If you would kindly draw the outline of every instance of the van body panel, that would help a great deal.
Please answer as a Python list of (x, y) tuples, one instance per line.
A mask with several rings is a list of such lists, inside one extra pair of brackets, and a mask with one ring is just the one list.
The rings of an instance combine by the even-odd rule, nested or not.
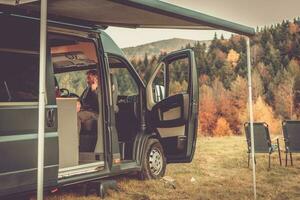
[(121, 50), (108, 34), (107, 34), (103, 31), (101, 31), (101, 38), (102, 46), (105, 52), (105, 53), (109, 53), (113, 54), (118, 55), (125, 58), (126, 57), (122, 50)]
[[(37, 177), (36, 175), (37, 171), (37, 141), (38, 133), (37, 135), (38, 108), (36, 107), (18, 106), (13, 108), (8, 106), (2, 107), (0, 106), (0, 155), (1, 159), (0, 170), (0, 185), (2, 185), (0, 189), (0, 196), (11, 190), (17, 192), (25, 191), (34, 189), (36, 187)], [(53, 186), (57, 184), (58, 166), (58, 137), (55, 126), (46, 128), (45, 133), (45, 178), (44, 176), (45, 186)], [(46, 108), (46, 114), (50, 111), (56, 116), (55, 108)], [(46, 116), (46, 125), (48, 122)]]
[[(1, 158), (0, 171), (0, 183), (1, 187), (0, 192), (0, 196), (2, 195), (9, 194), (9, 191), (19, 192), (31, 190), (36, 189), (37, 175), (37, 133), (20, 134), (20, 132), (16, 135), (0, 135), (0, 154)], [(45, 186), (55, 186), (57, 183), (58, 162), (57, 164), (58, 156), (58, 148), (52, 148), (58, 146), (58, 141), (57, 132), (49, 132), (45, 134), (45, 166), (44, 170), (45, 178), (44, 176), (45, 183), (44, 181)], [(3, 119), (3, 114), (1, 109), (0, 112), (0, 119)], [(18, 123), (15, 119), (15, 123)], [(0, 133), (2, 133), (1, 129)]]
[[(11, 96), (14, 98), (2, 98), (0, 105), (0, 155), (1, 159), (0, 168), (0, 196), (6, 195), (12, 193), (23, 192), (36, 189), (37, 179), (38, 121), (38, 102), (37, 98), (31, 101), (22, 101), (18, 96)], [(20, 89), (26, 83), (22, 82), (28, 80), (26, 86), (30, 84), (38, 84), (38, 79), (34, 79), (38, 73), (38, 61), (39, 57), (37, 53), (39, 37), (39, 25), (37, 21), (15, 17), (1, 15), (0, 20), (0, 24), (11, 24), (0, 32), (1, 53), (2, 53), (1, 59), (3, 66), (1, 66), (1, 86), (4, 81), (7, 85), (8, 91), (14, 88)], [(47, 50), (46, 85), (47, 89), (46, 96), (45, 123), (45, 132), (44, 183), (45, 187), (49, 187), (57, 185), (58, 169), (58, 150), (57, 117), (57, 109), (55, 100), (53, 100), (54, 92), (54, 82), (49, 49)], [(22, 69), (27, 69), (27, 67), (32, 67), (32, 72), (26, 74), (24, 79), (18, 79), (16, 70)], [(25, 58), (26, 62), (22, 61), (17, 58)], [(19, 69), (18, 65), (23, 67)], [(22, 34), (19, 33), (22, 29)]]

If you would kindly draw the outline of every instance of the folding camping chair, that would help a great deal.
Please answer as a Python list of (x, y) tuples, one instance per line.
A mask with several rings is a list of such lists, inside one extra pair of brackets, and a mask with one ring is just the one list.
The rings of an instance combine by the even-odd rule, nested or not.
[(285, 149), (286, 159), (285, 166), (287, 166), (288, 160), (288, 154), (290, 154), (291, 166), (293, 166), (292, 152), (293, 153), (299, 153), (300, 151), (300, 121), (292, 121), (288, 120), (290, 121), (283, 121), (282, 123), (283, 133), (285, 144)]
[[(269, 170), (271, 166), (271, 154), (277, 150), (278, 151), (279, 161), (281, 166), (282, 164), (281, 159), (281, 155), (279, 141), (279, 137), (276, 137), (271, 140), (268, 127), (268, 124), (264, 122), (255, 122), (254, 124), (253, 122), (254, 140), (254, 145), (255, 153), (268, 153), (269, 155)], [(251, 145), (250, 124), (250, 122), (246, 122), (244, 125), (246, 136), (247, 144), (248, 152), (247, 150), (248, 156), (248, 168), (250, 163)], [(271, 143), (276, 140), (276, 143)]]

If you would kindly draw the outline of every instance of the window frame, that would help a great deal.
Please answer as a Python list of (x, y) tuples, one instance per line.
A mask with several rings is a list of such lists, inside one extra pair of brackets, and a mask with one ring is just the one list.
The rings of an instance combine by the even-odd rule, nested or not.
[(122, 68), (126, 68), (127, 69), (129, 73), (132, 77), (136, 84), (137, 85), (138, 93), (137, 95), (140, 95), (140, 88), (143, 87), (145, 88), (145, 86), (139, 75), (135, 69), (130, 62), (127, 61), (127, 59), (119, 55), (110, 53), (107, 53), (108, 62), (108, 66), (110, 70), (111, 69), (110, 67), (109, 58), (112, 58), (117, 60), (121, 62), (125, 66)]
[[(38, 92), (38, 96), (36, 101), (31, 100), (29, 101), (0, 101), (0, 107), (7, 107), (14, 106), (23, 107), (32, 106), (37, 107), (39, 102), (39, 89)], [(10, 48), (0, 48), (0, 52), (10, 53), (14, 53), (26, 55), (32, 55), (32, 56), (36, 55), (38, 58), (39, 60), (39, 52), (37, 51), (24, 49)], [(48, 105), (48, 101), (47, 90), (45, 90), (46, 95), (45, 96), (45, 105)], [(46, 64), (46, 68), (49, 67), (47, 62)], [(37, 68), (38, 70), (40, 66), (38, 64)], [(39, 78), (38, 76), (38, 80), (39, 82)], [(49, 49), (46, 50), (49, 51)], [(39, 84), (39, 83), (40, 82), (36, 83)]]
[(154, 78), (151, 85), (152, 93), (153, 102), (155, 103), (155, 104), (159, 102), (158, 100), (156, 103), (155, 96), (155, 85), (153, 85), (154, 82), (157, 76), (161, 69), (165, 70), (163, 72), (163, 81), (164, 91), (165, 97), (162, 99), (160, 101), (166, 98), (167, 98), (167, 92), (166, 94), (167, 88), (167, 66), (164, 62), (162, 65), (160, 65), (155, 73)]
[[(174, 57), (173, 59), (166, 63), (165, 62), (166, 66), (166, 85), (165, 92), (166, 96), (165, 98), (169, 97), (170, 95), (169, 96), (170, 88), (170, 64), (172, 64), (174, 62), (179, 61), (183, 59), (187, 59), (187, 65), (189, 66), (191, 65), (190, 61), (191, 60), (186, 57), (182, 56), (177, 56), (179, 57)], [(190, 90), (190, 83), (189, 85), (191, 78), (190, 70), (187, 70), (188, 74), (187, 73), (188, 77), (188, 78), (187, 82), (188, 86), (187, 90), (184, 92), (180, 92), (184, 94), (189, 94)], [(170, 96), (176, 95), (177, 94), (174, 94)], [(181, 57), (183, 58), (180, 58)]]

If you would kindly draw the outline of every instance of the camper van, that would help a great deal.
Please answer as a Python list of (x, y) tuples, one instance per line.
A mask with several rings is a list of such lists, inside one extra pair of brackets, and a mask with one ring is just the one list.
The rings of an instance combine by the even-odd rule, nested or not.
[[(49, 21), (47, 31), (46, 99), (45, 126), (45, 146), (44, 187), (49, 189), (67, 185), (99, 179), (136, 171), (144, 179), (154, 179), (162, 177), (165, 172), (167, 163), (178, 163), (191, 162), (194, 154), (197, 133), (198, 113), (198, 79), (193, 50), (187, 49), (168, 54), (159, 61), (156, 67), (147, 69), (141, 77), (126, 57), (122, 51), (101, 27), (87, 26), (82, 26), (54, 21)], [(37, 150), (39, 75), (39, 18), (4, 13), (0, 13), (1, 30), (0, 35), (0, 156), (0, 197), (23, 192), (35, 191), (37, 183)], [(89, 88), (88, 81), (90, 73), (96, 78), (97, 86), (93, 91), (96, 98), (94, 117), (88, 120), (89, 126), (79, 120), (80, 112), (85, 112), (81, 101)], [(176, 83), (180, 83), (180, 87), (175, 87)]]
[[(43, 188), (49, 189), (111, 177), (116, 175), (134, 172), (144, 179), (155, 179), (164, 176), (167, 163), (186, 163), (192, 161), (195, 149), (198, 121), (198, 78), (194, 55), (192, 49), (184, 49), (168, 54), (159, 60), (155, 67), (149, 67), (138, 74), (123, 52), (105, 32), (106, 27), (113, 26), (130, 28), (187, 29), (209, 30), (220, 29), (250, 37), (256, 33), (253, 28), (245, 26), (157, 0), (51, 0), (47, 1), (31, 0), (0, 0), (0, 159), (0, 200), (6, 196), (35, 191), (38, 185), (38, 196), (41, 197)], [(46, 73), (44, 78), (44, 67), (43, 60), (46, 60)], [(45, 163), (43, 168), (42, 162), (37, 162), (38, 158)], [(250, 58), (248, 64), (250, 70)]]

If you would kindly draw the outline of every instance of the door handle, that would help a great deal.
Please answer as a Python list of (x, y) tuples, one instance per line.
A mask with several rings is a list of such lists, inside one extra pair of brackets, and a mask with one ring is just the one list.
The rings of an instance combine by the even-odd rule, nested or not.
[(198, 109), (198, 102), (196, 101), (192, 101), (192, 112), (196, 114), (199, 112)]
[(49, 109), (47, 112), (46, 116), (47, 120), (47, 127), (54, 127), (55, 123), (55, 114), (54, 109)]

